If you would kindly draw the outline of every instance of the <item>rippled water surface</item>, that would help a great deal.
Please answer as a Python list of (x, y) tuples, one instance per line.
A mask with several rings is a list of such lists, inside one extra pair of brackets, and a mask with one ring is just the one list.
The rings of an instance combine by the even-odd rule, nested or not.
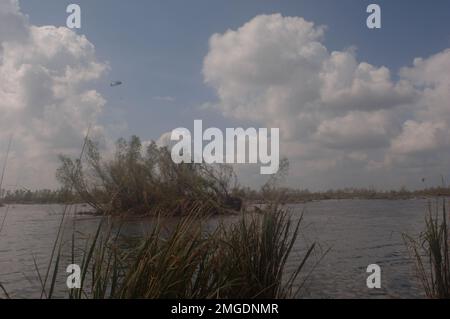
[[(415, 236), (423, 229), (427, 202), (423, 200), (393, 201), (372, 200), (345, 200), (341, 201), (327, 201), (291, 206), (294, 215), (299, 217), (304, 210), (302, 230), (289, 262), (288, 271), (298, 264), (302, 257), (307, 243), (318, 242), (322, 252), (329, 250), (311, 274), (304, 287), (302, 297), (313, 298), (414, 298), (423, 296), (421, 288), (414, 276), (413, 262), (409, 256), (403, 241), (402, 234), (407, 233)], [(57, 205), (27, 206), (16, 205), (10, 207), (0, 237), (0, 281), (6, 288), (12, 297), (28, 298), (39, 297), (40, 286), (34, 263), (34, 259), (44, 275), (60, 223), (64, 207)], [(94, 232), (99, 219), (83, 215), (69, 214), (66, 230), (66, 240), (69, 241), (73, 227), (86, 234)], [(369, 264), (378, 264), (382, 269), (382, 290), (369, 290), (366, 285), (366, 269)], [(124, 230), (126, 234), (139, 236), (152, 224), (152, 219), (127, 220)], [(6, 211), (6, 206), (0, 209), (0, 224)], [(319, 260), (322, 255), (319, 250), (311, 261)], [(231, 222), (235, 217), (221, 217)], [(219, 221), (213, 218), (210, 223), (215, 224)], [(77, 210), (86, 209), (81, 207), (73, 207)]]

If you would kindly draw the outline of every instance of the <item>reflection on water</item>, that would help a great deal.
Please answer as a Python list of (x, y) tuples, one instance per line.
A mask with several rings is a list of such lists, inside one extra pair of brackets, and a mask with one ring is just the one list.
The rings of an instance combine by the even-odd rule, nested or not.
[[(312, 272), (304, 287), (303, 297), (312, 298), (414, 298), (423, 296), (420, 285), (414, 276), (413, 263), (408, 254), (402, 238), (403, 233), (416, 235), (424, 228), (426, 200), (392, 201), (343, 200), (318, 202), (291, 206), (294, 216), (300, 217), (302, 211), (305, 211), (302, 231), (289, 262), (288, 271), (301, 261), (307, 243), (316, 241), (320, 244), (322, 251), (331, 250)], [(12, 297), (39, 297), (40, 287), (33, 260), (33, 255), (43, 275), (45, 273), (64, 208), (58, 205), (31, 206), (17, 205), (9, 208), (4, 229), (0, 235), (0, 281), (7, 289)], [(94, 233), (98, 224), (98, 218), (70, 213), (67, 218), (65, 240), (69, 241), (73, 228), (85, 234)], [(154, 221), (150, 219), (133, 219), (127, 221), (122, 228), (122, 233), (132, 236), (139, 236), (148, 231)], [(366, 285), (367, 265), (376, 263), (382, 267), (382, 290), (369, 290)], [(221, 221), (218, 217), (209, 221), (211, 228)], [(4, 206), (0, 211), (0, 220), (2, 220), (6, 210)], [(222, 217), (227, 222), (232, 222), (236, 217)], [(317, 261), (322, 255), (318, 252), (314, 257)], [(72, 207), (72, 210), (86, 210), (81, 207)], [(60, 281), (64, 284), (64, 273), (61, 273)], [(176, 223), (177, 219), (171, 218), (168, 223)]]

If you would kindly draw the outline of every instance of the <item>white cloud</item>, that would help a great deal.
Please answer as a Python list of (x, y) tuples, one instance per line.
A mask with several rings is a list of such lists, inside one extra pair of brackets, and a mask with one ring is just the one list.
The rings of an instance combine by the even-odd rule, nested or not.
[(402, 81), (394, 84), (391, 78), (391, 74), (389, 69), (385, 67), (378, 68), (364, 62), (358, 63), (352, 52), (333, 52), (324, 63), (321, 73), (321, 101), (327, 106), (333, 109), (369, 111), (384, 109), (389, 109), (404, 103), (410, 103), (414, 97), (413, 87), (408, 82)]
[[(27, 17), (20, 13), (18, 0), (3, 0), (0, 4), (0, 39), (3, 41), (20, 41), (25, 39), (28, 35), (28, 21)], [(1, 47), (0, 49), (0, 57), (1, 55)]]
[[(408, 81), (414, 85), (419, 94), (418, 100), (409, 106), (412, 116), (404, 121), (401, 133), (393, 139), (391, 148), (388, 156), (402, 155), (417, 156), (422, 158), (427, 156), (431, 157), (439, 155), (450, 155), (450, 109), (449, 105), (450, 97), (450, 49), (447, 49), (426, 59), (420, 58), (416, 58), (412, 67), (402, 69), (400, 73), (402, 78)], [(440, 166), (445, 166), (449, 162), (443, 162)]]
[(321, 41), (325, 29), (299, 18), (283, 17), (279, 14), (258, 16), (236, 31), (229, 30), (224, 35), (216, 34), (211, 37), (210, 50), (204, 61), (204, 75), (206, 83), (216, 89), (220, 101), (218, 107), (225, 115), (237, 119), (257, 121), (282, 128), (285, 138), (312, 135), (323, 120), (339, 116), (345, 116), (351, 111), (363, 111), (372, 112), (385, 109), (390, 109), (413, 100), (414, 94), (412, 86), (403, 81), (393, 83), (389, 70), (384, 67), (378, 68), (367, 63), (358, 63), (352, 51), (335, 52), (329, 53)]
[[(393, 79), (391, 70), (384, 66), (378, 67), (365, 62), (359, 62), (353, 49), (329, 52), (322, 40), (325, 28), (295, 17), (284, 17), (279, 14), (258, 16), (236, 30), (229, 30), (222, 34), (216, 34), (211, 37), (209, 52), (205, 58), (203, 71), (205, 83), (215, 89), (219, 100), (212, 105), (224, 115), (237, 121), (250, 121), (269, 127), (279, 127), (283, 138), (282, 149), (292, 162), (293, 174), (300, 180), (324, 187), (333, 180), (338, 184), (370, 184), (379, 182), (382, 187), (387, 178), (404, 174), (412, 181), (421, 180), (408, 171), (410, 164), (416, 174), (428, 173), (439, 175), (444, 173), (446, 162), (433, 161), (422, 162), (422, 171), (418, 168), (419, 162), (411, 157), (428, 152), (436, 159), (436, 153), (447, 153), (438, 158), (445, 160), (449, 156), (450, 109), (447, 104), (450, 98), (450, 50), (446, 50), (426, 59), (416, 59), (412, 67), (402, 69), (397, 80)], [(350, 180), (344, 176), (354, 176)]]
[(314, 136), (315, 140), (321, 144), (330, 148), (343, 149), (347, 148), (368, 149), (389, 146), (389, 135), (387, 124), (389, 120), (386, 113), (381, 111), (370, 113), (357, 111), (353, 111), (342, 117), (337, 117), (325, 120), (320, 123)]
[(12, 152), (7, 177), (7, 184), (13, 185), (18, 182), (27, 187), (39, 187), (53, 185), (58, 154), (79, 152), (88, 127), (92, 125), (91, 135), (98, 136), (103, 135), (103, 127), (96, 122), (106, 101), (97, 91), (88, 89), (90, 82), (99, 79), (108, 68), (106, 64), (97, 61), (94, 45), (85, 38), (64, 27), (45, 26), (41, 27), (30, 25), (26, 17), (21, 13), (17, 1), (7, 0), (0, 4), (0, 85), (0, 148), (6, 145), (10, 134), (14, 135)]
[(449, 146), (449, 142), (450, 131), (448, 127), (448, 123), (442, 122), (423, 122), (419, 123), (415, 121), (406, 121), (403, 126), (403, 130), (400, 135), (393, 139), (391, 150), (394, 154), (420, 154), (428, 152), (433, 153), (439, 150), (440, 147), (445, 147)]

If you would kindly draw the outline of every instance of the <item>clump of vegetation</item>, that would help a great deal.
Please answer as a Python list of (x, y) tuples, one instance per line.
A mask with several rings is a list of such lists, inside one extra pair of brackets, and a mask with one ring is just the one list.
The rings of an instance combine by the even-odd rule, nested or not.
[(416, 268), (418, 277), (422, 284), (427, 297), (434, 299), (446, 299), (450, 298), (450, 260), (449, 237), (450, 231), (447, 219), (448, 219), (445, 199), (443, 200), (442, 207), (442, 211), (439, 210), (439, 204), (433, 205), (430, 203), (428, 209), (428, 215), (426, 219), (426, 229), (421, 235), (419, 240), (415, 240), (409, 236), (405, 236), (408, 245), (416, 261)]
[(275, 206), (268, 205), (260, 216), (247, 219), (243, 218), (229, 229), (223, 229), (223, 238), (227, 245), (223, 258), (228, 261), (224, 264), (224, 273), (231, 273), (235, 283), (226, 292), (230, 298), (275, 298), (289, 298), (297, 295), (301, 285), (297, 286), (297, 291), (294, 290), (298, 275), (304, 268), (306, 262), (315, 248), (315, 243), (309, 247), (300, 263), (288, 278), (284, 278), (286, 264), (298, 234), (301, 218), (297, 223), (293, 223), (286, 213)]
[(74, 160), (65, 156), (61, 156), (62, 164), (57, 173), (57, 178), (66, 189), (72, 189), (83, 201), (102, 213), (124, 214), (128, 213), (137, 214), (157, 214), (163, 212), (170, 212), (176, 215), (182, 215), (194, 207), (204, 207), (207, 214), (218, 213), (231, 209), (240, 210), (242, 203), (241, 199), (233, 195), (233, 190), (237, 183), (233, 170), (230, 166), (185, 163), (177, 164), (172, 161), (170, 151), (165, 147), (159, 147), (153, 142), (145, 148), (138, 137), (134, 136), (128, 141), (121, 139), (117, 142), (115, 154), (109, 159), (103, 158), (100, 153), (98, 145), (91, 141), (87, 141), (84, 157)]
[[(35, 267), (41, 280), (42, 298), (50, 298), (62, 297), (61, 292), (67, 291), (64, 280), (63, 287), (59, 287), (58, 272), (64, 272), (60, 265), (62, 260), (67, 257), (81, 268), (81, 288), (70, 290), (68, 298), (75, 299), (220, 299), (250, 298), (255, 299), (296, 297), (299, 292), (298, 280), (315, 246), (311, 245), (305, 252), (302, 262), (287, 276), (285, 267), (297, 238), (301, 219), (294, 223), (288, 214), (275, 207), (269, 207), (257, 215), (242, 215), (235, 225), (220, 225), (212, 231), (207, 231), (198, 217), (202, 214), (202, 208), (192, 209), (188, 216), (182, 217), (175, 227), (168, 230), (163, 223), (164, 219), (158, 219), (150, 233), (133, 244), (125, 246), (119, 230), (113, 231), (111, 226), (107, 226), (103, 218), (95, 234), (88, 240), (82, 253), (78, 254), (74, 248), (81, 246), (75, 243), (75, 235), (72, 236), (72, 243), (64, 242), (62, 232), (58, 234), (51, 260), (45, 274)], [(66, 244), (72, 244), (71, 256), (63, 256)]]

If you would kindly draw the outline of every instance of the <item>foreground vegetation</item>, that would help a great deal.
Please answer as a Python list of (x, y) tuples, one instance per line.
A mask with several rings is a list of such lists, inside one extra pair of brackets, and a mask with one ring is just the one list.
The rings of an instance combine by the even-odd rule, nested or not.
[(421, 235), (418, 240), (409, 236), (405, 236), (406, 242), (412, 254), (416, 261), (416, 269), (418, 277), (422, 284), (427, 297), (434, 299), (450, 299), (450, 254), (449, 241), (450, 229), (448, 223), (446, 200), (442, 200), (442, 207), (440, 211), (438, 201), (434, 204), (430, 203), (429, 205), (425, 231)]
[[(62, 266), (63, 260), (68, 259), (81, 266), (81, 288), (70, 290), (67, 297), (74, 299), (94, 298), (98, 299), (109, 298), (138, 299), (145, 298), (155, 299), (180, 298), (199, 299), (220, 298), (251, 298), (255, 299), (274, 298), (289, 298), (297, 296), (307, 275), (305, 266), (314, 250), (315, 245), (308, 246), (292, 273), (286, 273), (286, 264), (298, 235), (301, 219), (294, 223), (287, 213), (272, 205), (263, 210), (260, 215), (242, 215), (234, 225), (220, 225), (217, 229), (206, 232), (199, 217), (204, 212), (202, 207), (192, 209), (187, 216), (180, 219), (176, 226), (168, 230), (164, 227), (163, 218), (156, 223), (149, 234), (130, 245), (124, 247), (119, 228), (108, 226), (106, 218), (100, 223), (96, 232), (86, 243), (85, 248), (80, 252), (74, 247), (79, 247), (73, 233), (71, 243), (64, 242), (62, 225), (55, 243), (51, 260), (46, 270), (36, 268), (42, 287), (41, 298), (61, 297), (61, 291), (68, 291), (64, 284), (59, 280), (58, 273), (65, 270)], [(70, 251), (69, 257), (63, 252)], [(8, 287), (4, 287), (5, 295)]]

